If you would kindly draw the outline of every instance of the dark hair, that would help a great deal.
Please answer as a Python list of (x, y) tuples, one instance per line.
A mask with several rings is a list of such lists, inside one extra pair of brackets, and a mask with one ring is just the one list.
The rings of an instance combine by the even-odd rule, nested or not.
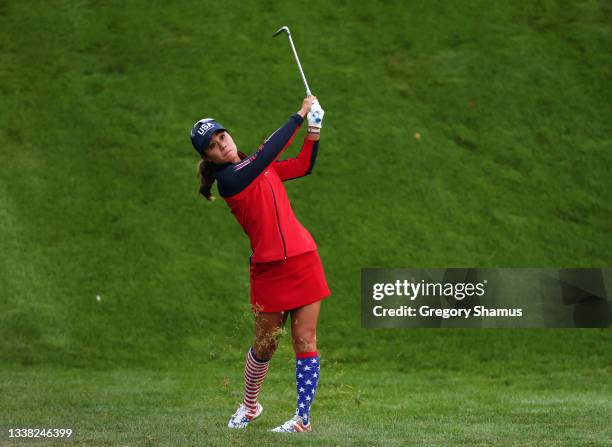
[[(199, 192), (209, 201), (215, 200), (215, 197), (211, 194), (211, 189), (215, 181), (215, 177), (214, 173), (215, 169), (215, 165), (212, 161), (204, 160), (203, 155), (198, 164), (198, 168), (197, 169), (200, 182)], [(248, 157), (242, 152), (238, 150), (238, 154), (241, 160)]]

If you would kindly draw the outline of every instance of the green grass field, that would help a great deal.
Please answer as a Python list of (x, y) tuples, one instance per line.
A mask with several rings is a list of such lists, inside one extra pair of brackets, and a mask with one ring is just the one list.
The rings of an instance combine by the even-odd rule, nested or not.
[(592, 446), (609, 445), (612, 434), (610, 423), (609, 338), (604, 331), (577, 331), (570, 338), (565, 330), (533, 330), (425, 331), (396, 340), (394, 355), (391, 338), (375, 347), (382, 353), (383, 363), (374, 360), (372, 351), (359, 356), (357, 352), (323, 349), (322, 377), (313, 410), (315, 433), (296, 437), (266, 431), (284, 420), (294, 404), (292, 375), (294, 370), (287, 342), (278, 352), (263, 389), (262, 402), (265, 408), (262, 417), (244, 432), (236, 433), (225, 428), (226, 420), (242, 395), (242, 370), (228, 367), (228, 361), (209, 353), (198, 368), (164, 368), (160, 369), (120, 368), (110, 370), (49, 368), (14, 369), (5, 372), (0, 391), (6, 398), (7, 413), (16, 425), (37, 422), (46, 426), (77, 426), (75, 445), (279, 445), (462, 445), (547, 445)]
[[(607, 267), (612, 266), (612, 5), (609, 1), (429, 2), (225, 2), (216, 4), (191, 2), (0, 1), (0, 417), (0, 426), (72, 426), (78, 434), (70, 445), (421, 445), (612, 446), (612, 336), (609, 330), (368, 330), (360, 328), (360, 269), (364, 267)], [(222, 200), (208, 203), (197, 195), (196, 154), (187, 138), (192, 123), (212, 115), (231, 130), (240, 150), (250, 153), (300, 105), (304, 91), (287, 42), (270, 36), (282, 25), (290, 25), (310, 85), (327, 112), (314, 175), (285, 184), (296, 214), (317, 241), (333, 296), (323, 306), (318, 336), (323, 374), (313, 408), (313, 434), (281, 440), (265, 431), (288, 418), (294, 406), (293, 359), (286, 336), (262, 391), (264, 416), (244, 433), (229, 433), (225, 425), (241, 396), (243, 359), (253, 335), (249, 309), (248, 240)], [(0, 445), (40, 445), (2, 438)]]

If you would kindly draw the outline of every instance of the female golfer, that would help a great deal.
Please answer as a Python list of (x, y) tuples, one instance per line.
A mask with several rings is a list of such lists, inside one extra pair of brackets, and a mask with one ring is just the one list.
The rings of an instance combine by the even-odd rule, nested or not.
[[(250, 299), (255, 321), (254, 342), (246, 354), (244, 400), (230, 419), (227, 427), (238, 429), (244, 428), (262, 413), (263, 408), (257, 398), (268, 369), (269, 362), (277, 347), (279, 335), (290, 313), (292, 341), (296, 357), (296, 374), (297, 404), (295, 414), (291, 419), (272, 430), (278, 432), (303, 432), (311, 430), (310, 412), (320, 373), (320, 363), (316, 343), (316, 330), (321, 301), (330, 294), (315, 242), (310, 234), (300, 223), (294, 214), (282, 182), (311, 174), (317, 155), (321, 125), (324, 112), (313, 95), (304, 98), (301, 109), (278, 129), (249, 157), (238, 150), (229, 132), (213, 119), (203, 119), (194, 124), (191, 133), (192, 144), (201, 157), (199, 166), (200, 192), (206, 199), (212, 200), (211, 188), (216, 179), (219, 192), (250, 239), (252, 251), (250, 258)], [(308, 131), (298, 157), (286, 160), (277, 160), (282, 151), (288, 147), (307, 116)]]

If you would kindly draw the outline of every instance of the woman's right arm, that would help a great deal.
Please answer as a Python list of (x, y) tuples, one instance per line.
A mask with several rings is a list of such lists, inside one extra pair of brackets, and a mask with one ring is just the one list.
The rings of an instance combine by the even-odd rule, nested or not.
[(227, 197), (237, 194), (243, 190), (277, 158), (290, 144), (298, 130), (310, 108), (315, 97), (310, 96), (304, 99), (301, 109), (290, 118), (283, 126), (278, 129), (269, 137), (264, 142), (255, 153), (236, 164), (228, 167), (219, 172), (217, 177), (220, 195)]

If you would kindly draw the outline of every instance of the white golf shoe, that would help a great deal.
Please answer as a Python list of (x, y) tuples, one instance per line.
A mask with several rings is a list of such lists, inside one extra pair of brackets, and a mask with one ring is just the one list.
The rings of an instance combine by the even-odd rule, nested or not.
[(308, 432), (312, 430), (310, 422), (306, 426), (303, 422), (303, 420), (297, 413), (294, 417), (281, 425), (271, 430), (273, 432), (283, 432), (287, 433), (304, 432)]
[(261, 415), (263, 410), (263, 406), (259, 403), (257, 403), (256, 413), (250, 413), (249, 408), (242, 403), (235, 412), (230, 419), (228, 423), (228, 427), (234, 429), (241, 429), (246, 428), (248, 424)]

